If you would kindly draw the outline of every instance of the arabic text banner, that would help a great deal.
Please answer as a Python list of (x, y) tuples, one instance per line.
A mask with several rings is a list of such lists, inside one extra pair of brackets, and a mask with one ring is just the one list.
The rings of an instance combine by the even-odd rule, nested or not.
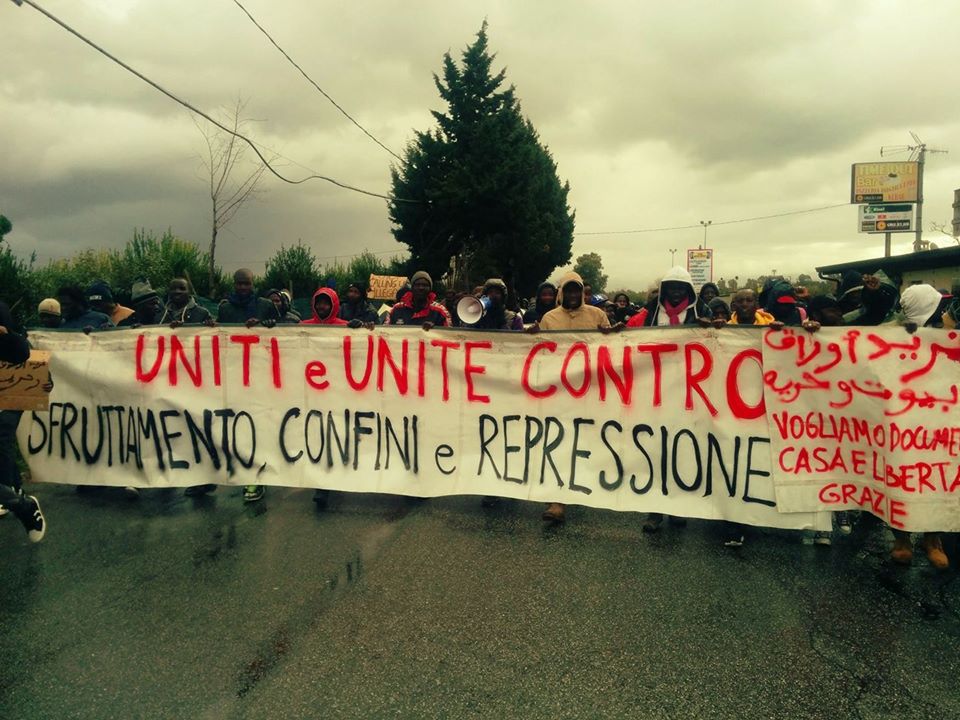
[(960, 531), (960, 411), (957, 404), (960, 381), (960, 342), (955, 331), (926, 329), (910, 335), (901, 327), (826, 328), (815, 334), (789, 329), (764, 335), (763, 353), (766, 406), (772, 444), (777, 503), (781, 511), (860, 510), (870, 511), (895, 528), (913, 531)]

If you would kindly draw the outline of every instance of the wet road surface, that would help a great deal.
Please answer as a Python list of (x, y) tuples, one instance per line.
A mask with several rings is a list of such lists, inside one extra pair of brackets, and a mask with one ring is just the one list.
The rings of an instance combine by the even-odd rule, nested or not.
[[(803, 545), (797, 532), (758, 531), (740, 551), (723, 548), (717, 526), (702, 521), (644, 536), (637, 515), (571, 507), (564, 527), (544, 527), (537, 504), (510, 501), (482, 510), (478, 498), (415, 499), (334, 493), (326, 512), (315, 511), (309, 491), (269, 487), (264, 502), (244, 506), (238, 488), (221, 487), (208, 498), (186, 499), (179, 490), (150, 490), (131, 502), (119, 490), (80, 496), (67, 486), (36, 486), (50, 524), (46, 540), (31, 547), (13, 517), (1, 519), (0, 642), (0, 718), (606, 718), (960, 718), (960, 583), (956, 569), (937, 574), (920, 554), (911, 569), (894, 568), (885, 560), (891, 537), (873, 522), (861, 522), (850, 537), (835, 536), (833, 548)], [(960, 558), (953, 538), (947, 548)]]

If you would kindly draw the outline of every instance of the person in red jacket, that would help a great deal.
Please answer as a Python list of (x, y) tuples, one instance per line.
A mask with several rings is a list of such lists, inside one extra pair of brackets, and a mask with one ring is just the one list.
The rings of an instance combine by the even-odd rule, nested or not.
[(347, 321), (338, 317), (340, 305), (339, 298), (334, 290), (325, 287), (319, 289), (314, 293), (311, 306), (313, 313), (312, 317), (302, 321), (300, 325), (334, 325), (343, 326), (348, 325)]

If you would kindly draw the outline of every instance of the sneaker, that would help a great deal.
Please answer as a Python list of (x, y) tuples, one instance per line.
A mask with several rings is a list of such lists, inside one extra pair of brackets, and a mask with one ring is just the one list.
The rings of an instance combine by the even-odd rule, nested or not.
[(214, 484), (201, 484), (203, 485), (190, 486), (184, 489), (184, 495), (187, 497), (199, 497), (215, 491), (217, 486)]
[(924, 533), (922, 541), (922, 545), (930, 563), (934, 567), (939, 570), (946, 570), (949, 566), (949, 560), (944, 551), (941, 538), (939, 533)]
[(543, 521), (558, 522), (556, 523), (564, 522), (565, 518), (565, 505), (558, 503), (552, 503), (547, 506), (542, 515)]
[(259, 485), (248, 485), (243, 487), (243, 501), (249, 503), (259, 501), (264, 497), (265, 491), (265, 486)]
[(663, 521), (664, 516), (659, 513), (648, 513), (642, 527), (643, 532), (651, 533), (659, 531)]
[(139, 498), (140, 493), (138, 488), (130, 486), (127, 486), (123, 488), (126, 498), (131, 500)]
[(25, 496), (21, 505), (22, 509), (15, 513), (27, 532), (29, 540), (34, 543), (38, 542), (44, 538), (46, 527), (46, 523), (38, 501), (34, 496)]
[(3, 517), (9, 514), (9, 510), (2, 506), (0, 506), (0, 517)]
[(829, 532), (823, 531), (819, 531), (815, 533), (813, 540), (813, 544), (821, 546), (831, 546), (832, 543), (832, 539)]
[(844, 535), (850, 535), (852, 532), (852, 522), (850, 513), (845, 511), (840, 511), (835, 514), (838, 530)]
[(745, 539), (743, 535), (732, 537), (724, 541), (723, 546), (733, 548), (739, 548), (743, 546)]

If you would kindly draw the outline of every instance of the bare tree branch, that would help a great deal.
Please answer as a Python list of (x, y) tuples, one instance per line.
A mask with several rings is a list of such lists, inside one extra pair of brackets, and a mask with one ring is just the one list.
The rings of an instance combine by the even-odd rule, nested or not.
[(238, 179), (237, 174), (241, 166), (250, 163), (246, 160), (248, 146), (237, 141), (237, 134), (242, 133), (248, 121), (242, 117), (247, 101), (240, 97), (232, 107), (223, 111), (227, 118), (222, 123), (232, 129), (235, 134), (228, 133), (207, 123), (201, 124), (197, 119), (192, 120), (204, 138), (206, 151), (200, 158), (204, 180), (209, 183), (209, 196), (211, 200), (211, 239), (209, 257), (209, 281), (212, 289), (215, 278), (215, 261), (217, 238), (221, 229), (230, 222), (239, 210), (263, 191), (259, 186), (267, 166), (257, 161), (251, 170)]

